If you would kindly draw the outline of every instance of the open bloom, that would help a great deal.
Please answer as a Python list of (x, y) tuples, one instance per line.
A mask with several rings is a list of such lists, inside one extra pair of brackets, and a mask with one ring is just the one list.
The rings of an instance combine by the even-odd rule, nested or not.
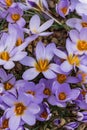
[[(35, 116), (40, 110), (40, 109), (39, 105), (38, 105), (34, 103), (32, 103), (30, 99), (26, 100), (28, 99), (23, 95), (19, 95), (17, 100), (13, 95), (8, 94), (3, 96), (3, 101), (10, 107), (5, 111), (6, 115), (6, 118), (9, 119), (9, 128), (12, 130), (16, 130), (20, 125), (22, 121), (25, 123), (27, 123), (29, 125), (34, 125), (36, 121), (36, 116)], [(13, 128), (14, 121), (15, 123), (14, 127)]]
[(69, 34), (71, 41), (72, 44), (71, 45), (75, 54), (80, 55), (87, 54), (87, 28), (82, 28), (79, 33), (77, 30), (71, 30), (69, 33)]
[(45, 48), (42, 42), (39, 42), (36, 47), (36, 60), (32, 57), (27, 56), (27, 58), (26, 56), (23, 60), (19, 61), (21, 62), (21, 64), (31, 67), (32, 68), (30, 68), (24, 72), (22, 76), (23, 78), (23, 79), (27, 80), (31, 80), (35, 78), (36, 77), (41, 73), (46, 77), (46, 78), (51, 79), (56, 77), (56, 73), (54, 72), (59, 72), (59, 67), (58, 65), (54, 63), (50, 63), (50, 62), (52, 59), (54, 55), (53, 52), (53, 48), (54, 50), (55, 46), (52, 42), (52, 44), (48, 44)]
[(4, 65), (2, 66), (6, 69), (12, 69), (15, 65), (13, 61), (18, 61), (24, 58), (27, 54), (27, 52), (21, 51), (25, 48), (23, 46), (23, 49), (17, 50), (19, 49), (15, 47), (16, 40), (17, 34), (17, 33), (15, 30), (14, 33), (7, 35), (7, 38), (6, 36), (4, 41), (3, 37), (1, 38), (0, 43), (0, 65)]
[(64, 72), (70, 72), (74, 67), (74, 71), (77, 66), (80, 70), (81, 70), (85, 72), (86, 72), (87, 68), (87, 66), (83, 64), (83, 58), (82, 58), (75, 54), (74, 53), (72, 49), (72, 45), (71, 47), (72, 44), (70, 40), (68, 38), (66, 44), (67, 53), (62, 51), (58, 49), (54, 49), (54, 54), (61, 58), (62, 60), (63, 58), (63, 61), (60, 66), (61, 70)]
[(78, 30), (79, 31), (83, 28), (87, 28), (87, 16), (85, 15), (83, 15), (82, 18), (71, 18), (66, 21), (66, 24), (72, 28), (74, 28)]
[(0, 3), (3, 7), (10, 7), (14, 5), (14, 0), (1, 0)]
[(24, 31), (27, 33), (35, 34), (39, 36), (47, 36), (51, 34), (53, 33), (51, 32), (43, 32), (46, 30), (50, 27), (52, 26), (50, 25), (52, 25), (54, 21), (51, 19), (46, 22), (42, 25), (40, 27), (40, 17), (37, 15), (33, 15), (35, 16), (32, 16), (31, 20), (30, 18), (29, 27), (31, 29), (26, 29), (25, 27)]
[(69, 12), (69, 4), (70, 6), (69, 0), (61, 0), (57, 3), (59, 4), (56, 4), (56, 12), (61, 16), (64, 18), (65, 18), (65, 17)]
[(23, 12), (23, 10), (17, 6), (18, 7), (12, 7), (8, 9), (8, 15), (6, 19), (9, 23), (15, 23), (22, 27), (26, 24), (26, 23), (23, 17), (22, 18)]
[(59, 85), (57, 81), (56, 81), (53, 83), (52, 90), (53, 95), (51, 96), (50, 97), (48, 101), (50, 104), (59, 106), (60, 107), (65, 107), (67, 102), (74, 100), (78, 97), (80, 93), (79, 89), (71, 89), (69, 85), (70, 84), (65, 83), (60, 85), (60, 83)]

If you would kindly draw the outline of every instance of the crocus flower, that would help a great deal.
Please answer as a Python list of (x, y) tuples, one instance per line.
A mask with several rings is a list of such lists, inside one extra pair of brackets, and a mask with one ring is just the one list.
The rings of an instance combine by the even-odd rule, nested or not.
[(14, 0), (1, 0), (0, 3), (1, 3), (3, 7), (9, 7), (13, 6), (14, 2)]
[[(87, 68), (87, 66), (83, 64), (83, 59), (82, 59), (77, 55), (75, 55), (72, 49), (72, 45), (71, 47), (72, 44), (70, 40), (68, 39), (67, 38), (66, 45), (67, 53), (62, 51), (58, 49), (54, 49), (54, 54), (62, 59), (63, 59), (63, 61), (60, 66), (60, 69), (65, 72), (70, 72), (74, 67), (74, 69), (76, 72), (75, 68), (77, 67), (81, 70), (85, 72), (86, 72)], [(72, 35), (75, 35), (74, 40), (76, 36), (75, 34), (74, 34)]]
[(18, 93), (20, 94), (20, 93), (24, 94), (27, 98), (28, 100), (30, 98), (32, 102), (34, 102), (38, 104), (42, 102), (43, 100), (43, 96), (44, 84), (40, 83), (35, 85), (33, 82), (26, 82), (23, 86), (23, 81), (21, 82), (20, 80), (19, 83), (17, 81), (16, 85), (18, 89)]
[(66, 128), (68, 130), (76, 130), (74, 129), (78, 128), (79, 124), (79, 122), (71, 122), (67, 124), (63, 127)]
[(16, 90), (14, 86), (14, 85), (16, 81), (15, 76), (12, 74), (7, 74), (4, 69), (0, 69), (0, 93), (1, 95), (5, 93), (6, 92), (10, 92), (16, 94)]
[(51, 96), (50, 97), (48, 101), (51, 105), (56, 105), (60, 107), (65, 107), (67, 102), (74, 100), (78, 97), (80, 93), (79, 89), (71, 89), (69, 85), (70, 84), (65, 83), (60, 85), (60, 83), (59, 85), (57, 81), (56, 81), (53, 83), (52, 90), (53, 95)]
[(42, 121), (46, 121), (50, 119), (52, 115), (50, 111), (49, 105), (45, 102), (41, 104), (40, 105), (40, 111), (37, 115), (37, 120)]
[(8, 15), (6, 19), (9, 23), (15, 23), (22, 27), (26, 24), (26, 23), (23, 17), (22, 18), (23, 14), (22, 8), (21, 10), (18, 6), (16, 7), (12, 7), (8, 9)]
[(46, 22), (40, 26), (40, 17), (37, 15), (33, 15), (35, 16), (32, 16), (31, 20), (30, 18), (29, 27), (31, 29), (26, 29), (25, 27), (24, 31), (29, 34), (29, 33), (38, 35), (39, 36), (47, 36), (53, 33), (51, 32), (43, 32), (46, 30), (50, 27), (52, 26), (50, 25), (52, 25), (54, 21), (51, 19)]
[(81, 20), (81, 18), (71, 18), (66, 21), (66, 24), (72, 28), (74, 28), (78, 30), (79, 31), (81, 31), (82, 28), (87, 28), (87, 16), (85, 15), (83, 15)]
[[(74, 53), (78, 55), (79, 54), (80, 55), (87, 54), (87, 28), (82, 28), (79, 33), (77, 30), (71, 30), (69, 33), (70, 38), (72, 43), (71, 45), (73, 49)], [(74, 37), (73, 38), (73, 36), (74, 36)]]
[(31, 80), (38, 76), (41, 72), (44, 76), (45, 77), (48, 79), (51, 79), (56, 77), (56, 76), (55, 72), (59, 72), (59, 67), (58, 65), (54, 63), (50, 63), (50, 62), (52, 59), (54, 55), (53, 54), (53, 48), (55, 48), (55, 46), (52, 42), (52, 44), (48, 44), (45, 48), (42, 42), (39, 42), (36, 47), (36, 59), (32, 58), (34, 57), (26, 56), (23, 60), (19, 61), (21, 62), (21, 64), (31, 67), (32, 68), (30, 68), (24, 72), (22, 76), (23, 78), (23, 79), (27, 80)]
[(13, 35), (13, 33), (7, 36), (6, 41), (3, 40), (3, 42), (1, 38), (0, 44), (1, 42), (0, 47), (0, 65), (4, 65), (2, 66), (6, 69), (12, 69), (15, 65), (13, 61), (18, 61), (24, 58), (27, 54), (26, 52), (22, 51), (22, 49), (20, 50), (18, 50), (15, 46), (16, 41), (17, 33), (15, 30)]
[[(3, 101), (10, 107), (5, 111), (6, 115), (6, 118), (9, 119), (9, 127), (11, 130), (15, 130), (18, 129), (18, 128), (21, 124), (22, 120), (24, 123), (28, 123), (27, 124), (32, 126), (33, 125), (35, 124), (36, 120), (36, 116), (35, 116), (40, 110), (40, 109), (39, 105), (36, 104), (31, 102), (30, 99), (27, 100), (26, 96), (22, 95), (19, 95), (17, 99), (16, 98), (15, 96), (8, 94), (3, 96)], [(14, 127), (13, 128), (14, 121), (15, 123)]]
[(57, 3), (59, 4), (56, 4), (56, 12), (61, 16), (64, 18), (65, 18), (65, 17), (69, 12), (69, 4), (70, 6), (69, 0), (61, 0)]
[(77, 115), (77, 120), (81, 122), (87, 123), (87, 111), (82, 111), (84, 112), (78, 112)]

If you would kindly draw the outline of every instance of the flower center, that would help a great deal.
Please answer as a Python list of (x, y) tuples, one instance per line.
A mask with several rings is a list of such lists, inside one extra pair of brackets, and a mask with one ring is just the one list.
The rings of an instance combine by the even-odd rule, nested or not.
[(22, 39), (20, 38), (18, 38), (16, 42), (16, 46), (20, 46), (22, 43)]
[(83, 22), (81, 23), (82, 27), (87, 27), (87, 22)]
[(15, 106), (15, 112), (17, 116), (23, 115), (25, 110), (26, 110), (26, 108), (23, 103), (19, 102), (20, 103), (16, 103)]
[(41, 59), (35, 64), (35, 66), (36, 70), (40, 72), (47, 71), (49, 67), (49, 62), (46, 58), (45, 60)]
[(79, 66), (80, 62), (79, 58), (77, 58), (79, 57), (75, 55), (73, 56), (74, 55), (69, 55), (67, 59), (70, 64), (73, 65)]
[(4, 51), (0, 53), (0, 59), (8, 61), (10, 57), (8, 52)]
[(51, 94), (51, 92), (49, 88), (45, 88), (43, 92), (44, 94), (50, 96)]
[(58, 96), (59, 100), (65, 100), (66, 98), (66, 96), (65, 92), (61, 92), (61, 94), (60, 92)]
[(57, 77), (57, 81), (61, 84), (65, 82), (67, 78), (66, 75), (62, 74), (58, 74)]
[(30, 94), (34, 96), (35, 94), (35, 92), (33, 91), (28, 91), (25, 93)]
[(15, 22), (19, 20), (20, 19), (20, 15), (15, 13), (16, 14), (12, 14), (11, 16), (12, 18)]
[(13, 2), (11, 1), (13, 0), (5, 0), (5, 2), (7, 6), (11, 6)]
[(61, 8), (61, 11), (64, 13), (62, 14), (66, 14), (67, 10), (67, 8), (65, 7), (63, 8)]
[(81, 40), (80, 39), (77, 43), (77, 46), (78, 50), (82, 51), (86, 51), (87, 49), (87, 41)]
[(4, 85), (4, 89), (7, 90), (9, 90), (13, 88), (13, 85), (9, 83), (5, 83)]
[(2, 123), (2, 128), (4, 129), (9, 128), (8, 124), (9, 120), (7, 119), (5, 119)]
[(45, 111), (41, 113), (40, 117), (46, 119), (47, 119), (48, 115), (49, 114)]
[(82, 90), (81, 93), (84, 97), (87, 93), (87, 91), (86, 90)]

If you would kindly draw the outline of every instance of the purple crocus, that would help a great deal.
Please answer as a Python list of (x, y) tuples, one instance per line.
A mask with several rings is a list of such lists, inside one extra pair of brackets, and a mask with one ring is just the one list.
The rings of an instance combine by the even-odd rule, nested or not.
[(6, 92), (10, 92), (14, 94), (16, 94), (16, 90), (14, 86), (14, 85), (16, 82), (15, 76), (12, 74), (7, 74), (4, 69), (0, 69), (0, 95), (2, 95)]
[(40, 104), (43, 100), (43, 96), (44, 84), (40, 83), (35, 85), (33, 82), (27, 82), (27, 80), (24, 84), (23, 81), (18, 80), (20, 81), (16, 83), (16, 87), (19, 89), (17, 89), (19, 94), (22, 93), (27, 97), (28, 100), (30, 98), (32, 102), (34, 102), (38, 104)]
[(22, 9), (17, 6), (18, 7), (12, 7), (8, 9), (8, 15), (6, 19), (9, 23), (15, 23), (22, 27), (26, 24), (26, 23), (23, 17), (21, 16), (23, 16), (23, 12)]
[[(71, 45), (73, 49), (74, 53), (78, 55), (79, 54), (80, 55), (87, 54), (87, 28), (82, 28), (79, 33), (77, 30), (71, 30), (69, 33), (70, 38), (72, 43)], [(73, 38), (73, 36), (74, 36), (74, 37)]]
[(50, 27), (52, 26), (50, 25), (52, 25), (54, 21), (51, 19), (46, 22), (40, 26), (40, 17), (39, 16), (35, 14), (36, 15), (32, 16), (31, 20), (30, 18), (29, 27), (31, 29), (26, 29), (25, 27), (24, 31), (29, 34), (29, 33), (38, 35), (39, 36), (47, 36), (53, 33), (51, 32), (43, 32), (46, 30)]
[[(64, 52), (58, 49), (54, 49), (54, 54), (62, 59), (63, 59), (63, 61), (60, 66), (60, 69), (64, 72), (70, 72), (74, 67), (75, 72), (76, 71), (76, 67), (80, 68), (78, 69), (83, 71), (86, 72), (87, 68), (87, 66), (83, 63), (83, 59), (85, 58), (79, 56), (76, 54), (74, 52), (72, 48), (72, 42), (68, 39), (67, 38), (66, 45), (67, 52)], [(75, 38), (77, 38), (74, 32), (71, 38), (75, 39), (76, 41), (77, 39)], [(74, 38), (73, 37), (73, 35), (75, 35)], [(83, 39), (85, 37), (84, 35)]]
[(40, 104), (40, 111), (37, 115), (37, 120), (42, 121), (46, 121), (50, 119), (52, 115), (50, 111), (49, 106), (46, 102), (42, 102), (44, 103)]
[(48, 79), (52, 79), (56, 77), (56, 73), (54, 72), (59, 72), (59, 67), (58, 65), (54, 63), (50, 63), (50, 62), (52, 59), (54, 55), (53, 52), (53, 48), (54, 50), (55, 46), (52, 42), (52, 44), (49, 44), (45, 47), (42, 42), (39, 42), (36, 47), (36, 59), (32, 58), (34, 57), (26, 56), (22, 61), (21, 59), (21, 64), (31, 67), (32, 68), (30, 68), (24, 72), (22, 76), (23, 78), (23, 79), (27, 80), (31, 80), (38, 76), (41, 72), (44, 76), (45, 77)]
[(83, 112), (78, 112), (77, 115), (77, 120), (81, 122), (87, 123), (87, 111), (81, 111)]
[(71, 18), (66, 21), (66, 24), (72, 28), (74, 28), (78, 30), (79, 31), (81, 31), (82, 28), (87, 28), (87, 15), (83, 15), (82, 18)]
[[(26, 123), (31, 126), (35, 124), (36, 120), (36, 116), (35, 116), (40, 110), (39, 104), (38, 106), (36, 103), (32, 103), (30, 99), (27, 100), (26, 96), (22, 95), (19, 95), (17, 99), (16, 98), (15, 96), (8, 94), (3, 96), (3, 101), (9, 106), (8, 110), (7, 108), (5, 112), (6, 114), (6, 118), (9, 119), (9, 128), (13, 130), (19, 129), (18, 128), (21, 124), (22, 120), (25, 124)], [(14, 121), (15, 123), (14, 127), (13, 128)]]
[(57, 3), (59, 4), (56, 4), (56, 12), (61, 16), (64, 18), (65, 18), (65, 17), (69, 12), (69, 4), (70, 6), (69, 0), (61, 0)]
[(56, 105), (60, 107), (66, 107), (66, 103), (76, 99), (79, 95), (80, 93), (79, 89), (71, 89), (69, 85), (70, 84), (65, 83), (60, 85), (60, 83), (59, 85), (57, 81), (56, 81), (53, 83), (52, 90), (53, 95), (51, 96), (50, 97), (48, 101), (51, 105)]
[(66, 128), (68, 130), (76, 130), (74, 129), (78, 128), (79, 124), (79, 122), (71, 122), (67, 124), (63, 127)]

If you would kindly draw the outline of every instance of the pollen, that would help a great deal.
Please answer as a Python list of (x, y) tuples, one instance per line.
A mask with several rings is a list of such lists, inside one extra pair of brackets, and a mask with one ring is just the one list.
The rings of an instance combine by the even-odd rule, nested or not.
[(66, 95), (65, 92), (60, 92), (58, 96), (59, 100), (65, 100), (66, 99)]
[(20, 102), (18, 103), (16, 103), (15, 106), (15, 112), (17, 116), (23, 115), (25, 110), (26, 110), (26, 106), (24, 106), (24, 104)]
[(49, 62), (46, 58), (45, 60), (41, 59), (35, 64), (35, 66), (36, 70), (40, 72), (43, 72), (48, 70), (49, 68)]
[(9, 7), (12, 5), (13, 1), (11, 0), (5, 0), (6, 5)]
[(4, 51), (0, 53), (0, 59), (7, 61), (8, 61), (10, 57), (8, 52)]
[(49, 114), (45, 111), (41, 113), (40, 117), (46, 119), (47, 119), (48, 115)]
[(9, 90), (13, 88), (13, 85), (9, 83), (5, 83), (4, 85), (4, 89), (7, 90)]
[(64, 13), (62, 14), (66, 14), (67, 10), (67, 8), (65, 7), (63, 8), (61, 8), (61, 11)]
[(73, 65), (79, 66), (80, 62), (79, 57), (76, 55), (72, 56), (74, 55), (69, 55), (67, 59), (70, 64)]
[(20, 46), (22, 43), (22, 39), (20, 38), (18, 38), (16, 42), (16, 46)]
[(67, 78), (68, 77), (64, 74), (58, 74), (57, 77), (57, 81), (61, 84), (65, 82)]
[(34, 96), (35, 94), (35, 92), (33, 91), (28, 91), (25, 93), (30, 94)]
[(5, 129), (10, 127), (8, 125), (9, 119), (4, 119), (2, 123), (2, 128)]
[(82, 27), (87, 27), (87, 22), (83, 22), (81, 23)]
[(16, 13), (11, 15), (12, 18), (15, 22), (19, 20), (20, 19), (20, 15)]
[(51, 92), (49, 88), (45, 88), (43, 92), (44, 94), (50, 96), (51, 94)]
[(81, 40), (80, 39), (77, 43), (77, 46), (78, 50), (82, 51), (86, 51), (87, 49), (87, 41)]

